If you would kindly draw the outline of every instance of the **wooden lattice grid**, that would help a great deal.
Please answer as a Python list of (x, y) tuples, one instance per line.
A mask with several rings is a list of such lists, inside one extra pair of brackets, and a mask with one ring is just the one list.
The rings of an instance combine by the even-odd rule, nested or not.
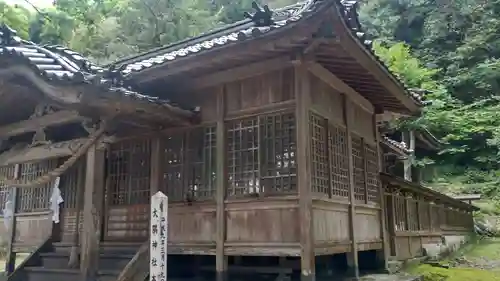
[(377, 150), (375, 146), (365, 143), (365, 153), (364, 153), (366, 164), (366, 185), (368, 198), (366, 199), (370, 202), (379, 202), (380, 195), (379, 188), (379, 166)]
[(85, 162), (85, 158), (83, 157), (75, 163), (72, 167), (61, 176), (61, 180), (60, 185), (61, 195), (64, 201), (64, 208), (68, 208), (77, 209), (77, 201), (83, 201), (83, 197), (78, 197), (79, 189), (82, 185), (82, 183), (78, 181), (86, 179), (83, 175), (80, 179), (79, 173), (81, 172), (84, 176)]
[[(17, 212), (23, 213), (26, 212), (33, 212), (47, 210), (50, 206), (50, 199), (52, 191), (53, 181), (40, 187), (23, 188), (19, 189), (19, 197), (17, 207)], [(51, 159), (42, 161), (21, 164), (20, 166), (19, 179), (25, 183), (30, 182), (56, 168), (59, 163), (58, 159)]]
[(312, 170), (311, 181), (312, 191), (316, 193), (330, 195), (330, 173), (328, 157), (327, 128), (327, 120), (313, 113), (310, 113), (309, 120), (311, 143), (311, 150)]
[(142, 204), (148, 204), (150, 197), (150, 174), (151, 144), (149, 139), (130, 139), (114, 143), (110, 147), (108, 151), (108, 181), (107, 201), (110, 206), (116, 206)]
[(419, 222), (420, 230), (423, 230), (428, 231), (431, 229), (430, 214), (430, 204), (425, 200), (420, 200), (418, 204), (419, 212)]
[(437, 205), (432, 203), (431, 206), (431, 215), (432, 213), (431, 220), (431, 230), (434, 231), (439, 231), (440, 229), (440, 207)]
[(347, 140), (347, 131), (343, 128), (329, 124), (328, 131), (328, 138), (330, 170), (330, 175), (332, 190), (332, 196), (349, 198), (349, 162), (348, 158), (349, 156)]
[(260, 170), (262, 189), (267, 193), (278, 193), (291, 192), (297, 189), (296, 177), (297, 169), (295, 157), (296, 157), (296, 127), (294, 114), (288, 113), (283, 114), (277, 114), (262, 116), (260, 123), (262, 149), (260, 153), (262, 166)]
[(353, 133), (351, 137), (352, 141), (352, 153), (354, 168), (354, 189), (355, 193), (354, 195), (355, 199), (361, 201), (365, 201), (366, 199), (365, 193), (366, 189), (365, 182), (365, 172), (364, 149), (363, 142), (362, 138), (354, 134)]
[(213, 199), (215, 195), (216, 172), (216, 129), (214, 125), (203, 127), (198, 127), (173, 133), (162, 140), (164, 149), (162, 164), (162, 171), (163, 177), (161, 190), (166, 193), (171, 201), (182, 201), (187, 199), (200, 200)]
[(396, 230), (399, 231), (405, 231), (409, 230), (408, 227), (407, 216), (406, 203), (406, 199), (404, 195), (398, 192), (395, 192), (393, 196), (394, 204), (395, 208), (395, 215), (394, 213), (395, 218)]
[[(0, 211), (4, 209), (5, 205), (6, 199), (10, 190), (10, 188), (6, 185), (4, 183), (1, 179), (0, 181)], [(4, 166), (0, 167), (0, 179), (4, 178), (8, 179), (12, 179), (14, 177), (15, 169), (15, 165), (11, 165), (7, 166)]]
[(227, 153), (228, 177), (227, 196), (240, 196), (248, 194), (279, 193), (296, 191), (296, 143), (295, 118), (293, 113), (283, 112), (228, 121), (227, 125), (227, 135), (228, 149)]

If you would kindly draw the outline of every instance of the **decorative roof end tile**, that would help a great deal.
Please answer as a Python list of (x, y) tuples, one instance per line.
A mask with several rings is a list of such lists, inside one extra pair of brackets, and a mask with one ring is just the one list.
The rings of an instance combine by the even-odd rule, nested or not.
[(258, 27), (262, 27), (274, 25), (273, 14), (273, 12), (269, 9), (268, 5), (264, 5), (262, 9), (258, 3), (254, 1), (253, 3), (252, 1), (252, 7), (255, 11), (253, 15), (247, 12), (244, 13), (244, 16), (249, 19), (251, 19), (254, 24)]

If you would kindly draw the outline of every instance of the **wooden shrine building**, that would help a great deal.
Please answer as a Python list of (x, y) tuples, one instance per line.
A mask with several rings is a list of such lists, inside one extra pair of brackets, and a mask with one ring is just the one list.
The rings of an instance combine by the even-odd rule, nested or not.
[[(105, 68), (94, 65), (77, 53), (59, 46), (41, 46), (22, 40), (5, 25), (0, 31), (0, 183), (0, 208), (14, 213), (5, 212), (0, 233), (9, 249), (9, 280), (37, 281), (76, 278), (87, 280), (122, 280), (144, 281), (149, 269), (144, 251), (149, 234), (149, 199), (159, 190), (169, 196), (168, 243), (169, 263), (180, 260), (201, 271), (209, 268), (221, 280), (231, 268), (267, 271), (272, 263), (301, 274), (302, 280), (315, 280), (316, 270), (332, 266), (332, 255), (343, 255), (347, 266), (357, 275), (362, 254), (370, 252), (384, 265), (390, 255), (408, 257), (399, 247), (400, 201), (414, 208), (428, 209), (417, 223), (411, 212), (405, 210), (405, 234), (424, 233), (414, 226), (437, 227), (429, 239), (448, 233), (457, 235), (471, 231), (471, 206), (385, 172), (383, 152), (392, 146), (380, 137), (376, 116), (387, 111), (409, 116), (419, 114), (422, 103), (420, 96), (405, 88), (374, 54), (359, 25), (355, 1), (318, 0), (301, 3), (271, 12), (266, 9), (256, 9), (248, 19), (197, 37), (117, 62)], [(30, 251), (32, 255), (14, 271), (14, 253)], [(53, 190), (57, 181), (63, 202), (57, 210)], [(434, 199), (435, 204), (411, 204), (420, 200)], [(411, 257), (420, 254), (410, 249)], [(431, 216), (438, 209), (441, 216)]]

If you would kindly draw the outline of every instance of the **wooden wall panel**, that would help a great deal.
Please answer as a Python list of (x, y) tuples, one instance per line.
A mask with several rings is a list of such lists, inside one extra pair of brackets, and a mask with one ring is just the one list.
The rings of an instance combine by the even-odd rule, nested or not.
[(380, 211), (379, 209), (371, 208), (365, 208), (357, 206), (356, 209), (356, 215), (354, 220), (355, 226), (355, 231), (357, 238), (358, 242), (371, 242), (380, 241), (381, 237)]
[(6, 227), (5, 226), (4, 220), (3, 217), (0, 216), (0, 245), (4, 246), (7, 242), (8, 244), (8, 232)]
[(52, 223), (51, 216), (50, 212), (41, 212), (37, 213), (16, 214), (16, 224), (15, 229), (16, 229), (14, 241), (17, 251), (22, 251), (22, 249), (30, 249), (39, 245), (45, 240), (52, 234)]
[(110, 206), (107, 210), (107, 216), (105, 236), (104, 239), (111, 241), (142, 241), (148, 238), (149, 232), (149, 223), (150, 205), (144, 205), (114, 206)]
[(375, 144), (375, 130), (372, 117), (372, 114), (356, 104), (351, 102), (353, 111), (351, 111), (353, 123), (352, 130), (354, 133), (363, 138), (364, 141), (369, 143), (373, 145)]
[(348, 205), (344, 204), (321, 202), (313, 202), (313, 214), (314, 238), (315, 244), (322, 244), (340, 242), (348, 242), (350, 239), (349, 230), (349, 226)]
[(293, 93), (292, 89), (293, 85), (293, 68), (285, 68), (287, 69), (278, 70), (248, 78), (228, 83), (225, 86), (226, 113), (230, 113), (242, 110), (247, 110), (252, 108), (256, 108), (293, 99)]
[[(61, 208), (60, 218), (62, 231), (62, 235), (61, 238), (62, 242), (73, 242), (73, 236), (76, 230), (77, 211), (74, 209), (67, 209)], [(81, 233), (81, 231), (83, 227), (83, 212), (79, 211), (80, 217), (80, 227), (79, 229)]]
[(249, 200), (230, 202), (226, 205), (227, 229), (227, 242), (250, 243), (254, 242), (277, 243), (281, 243), (298, 242), (300, 235), (298, 220), (299, 215), (297, 201), (290, 201), (267, 199), (256, 199), (254, 200)]
[(331, 87), (315, 76), (311, 74), (311, 98), (312, 106), (313, 110), (317, 112), (321, 115), (328, 119), (332, 122), (338, 124), (344, 124), (343, 117), (344, 111), (342, 98), (341, 94)]
[(215, 203), (196, 203), (190, 206), (184, 203), (180, 204), (176, 204), (169, 207), (169, 243), (195, 243), (193, 242), (210, 243), (215, 242), (216, 228), (216, 208)]

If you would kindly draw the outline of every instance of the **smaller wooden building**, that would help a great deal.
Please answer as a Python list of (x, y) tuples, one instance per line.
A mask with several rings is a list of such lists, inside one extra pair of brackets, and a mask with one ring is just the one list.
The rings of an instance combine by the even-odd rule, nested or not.
[(442, 244), (448, 236), (465, 237), (474, 229), (473, 214), (478, 208), (449, 196), (432, 190), (423, 186), (421, 180), (423, 173), (418, 166), (412, 165), (412, 160), (423, 155), (427, 155), (439, 149), (441, 145), (438, 140), (427, 131), (416, 132), (412, 131), (390, 133), (394, 139), (396, 134), (400, 135), (399, 141), (392, 139), (387, 136), (383, 136), (384, 158), (385, 167), (381, 177), (385, 192), (387, 229), (390, 239), (389, 243), (391, 256), (395, 256), (399, 259), (407, 259), (422, 256), (424, 252), (424, 247), (428, 244)]

